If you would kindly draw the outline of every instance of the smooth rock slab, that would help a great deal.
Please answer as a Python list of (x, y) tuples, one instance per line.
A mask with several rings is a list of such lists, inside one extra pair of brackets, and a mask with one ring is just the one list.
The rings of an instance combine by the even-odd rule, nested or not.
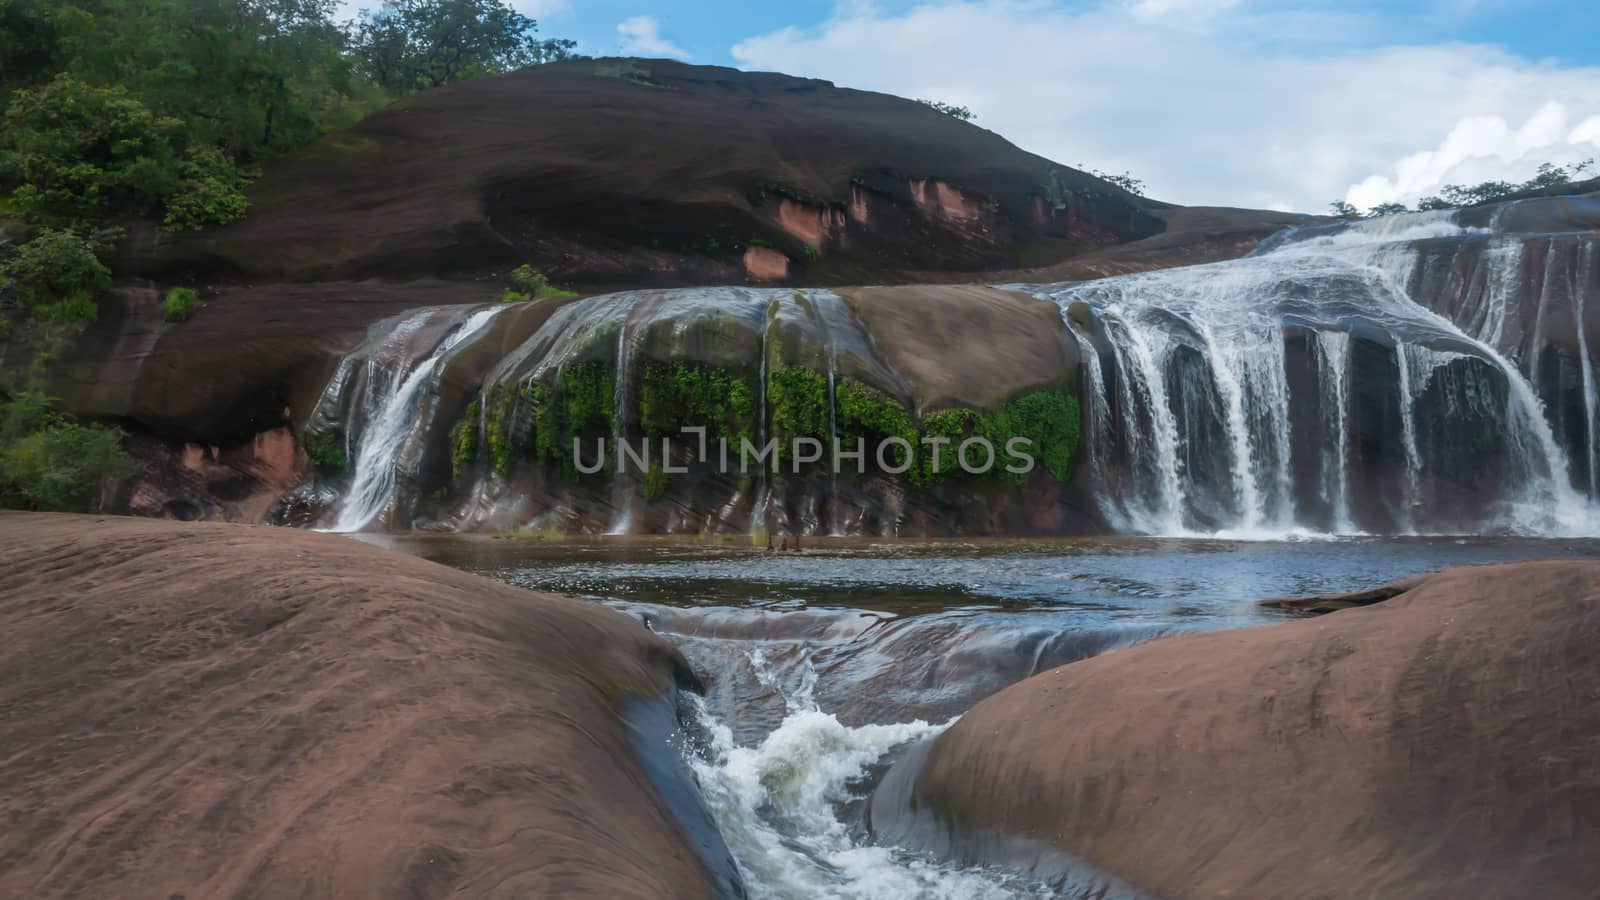
[(959, 834), (1001, 834), (1053, 846), (1162, 896), (1188, 898), (1588, 898), (1600, 878), (1600, 562), (1559, 561), (1459, 568), (1434, 576), (1388, 601), (1287, 624), (1160, 639), (1039, 674), (982, 702), (935, 742), (916, 780), (913, 800)]

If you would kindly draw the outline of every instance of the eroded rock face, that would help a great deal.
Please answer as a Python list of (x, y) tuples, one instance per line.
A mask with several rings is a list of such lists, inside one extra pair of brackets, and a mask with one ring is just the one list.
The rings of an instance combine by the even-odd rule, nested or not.
[(130, 438), (126, 449), (141, 466), (139, 473), (125, 486), (125, 510), (133, 515), (189, 521), (208, 520), (254, 524), (262, 522), (284, 494), (303, 483), (311, 473), (309, 460), (290, 426), (283, 426), (260, 434), (243, 444), (226, 448), (199, 444), (174, 444), (147, 437)]
[(0, 609), (6, 640), (0, 659), (0, 811), (19, 825), (0, 833), (0, 895), (33, 897), (558, 896), (707, 898), (740, 895), (725, 848), (680, 802), (693, 786), (657, 783), (672, 772), (640, 765), (636, 745), (664, 754), (670, 734), (635, 735), (634, 707), (660, 708), (687, 669), (675, 649), (623, 615), (592, 604), (524, 591), (340, 537), (240, 526), (0, 513), (0, 565), (6, 576)]
[(1600, 879), (1600, 775), (1589, 763), (1600, 746), (1600, 563), (1544, 562), (1462, 568), (1429, 577), (1381, 603), (1282, 625), (1160, 639), (1047, 671), (981, 702), (932, 745), (914, 778), (913, 794), (897, 810), (875, 803), (873, 820), (882, 840), (933, 840), (951, 853), (981, 858), (997, 834), (1062, 851), (1162, 896), (1203, 898), (1540, 896), (1586, 898)]

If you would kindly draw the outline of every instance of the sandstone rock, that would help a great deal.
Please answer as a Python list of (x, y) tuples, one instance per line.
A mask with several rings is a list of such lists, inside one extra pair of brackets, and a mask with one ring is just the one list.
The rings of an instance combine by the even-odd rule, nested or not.
[(1387, 601), (1295, 623), (1161, 639), (1045, 672), (981, 702), (935, 742), (915, 779), (914, 802), (953, 831), (955, 848), (992, 846), (995, 833), (1072, 854), (1161, 896), (1190, 898), (1479, 897), (1589, 898), (1600, 878), (1600, 723), (1600, 562), (1555, 561), (1461, 568), (1434, 575)]
[(662, 735), (634, 731), (658, 716), (686, 666), (673, 648), (621, 614), (587, 603), (531, 593), (340, 537), (240, 526), (0, 513), (0, 624), (0, 747), (0, 895), (20, 897), (561, 896), (698, 898), (735, 893), (731, 862), (706, 820), (680, 807), (685, 784), (658, 783), (670, 756), (641, 761), (635, 750), (672, 755)]

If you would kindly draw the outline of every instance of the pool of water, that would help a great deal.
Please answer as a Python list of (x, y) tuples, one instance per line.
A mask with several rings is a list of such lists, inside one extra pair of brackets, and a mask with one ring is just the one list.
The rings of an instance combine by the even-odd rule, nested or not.
[(1288, 614), (1261, 606), (1262, 598), (1368, 588), (1403, 576), (1463, 564), (1600, 554), (1600, 541), (1490, 538), (1402, 538), (1275, 542), (1130, 538), (890, 542), (854, 539), (812, 540), (799, 553), (648, 538), (546, 541), (459, 536), (370, 535), (370, 540), (525, 588), (586, 598), (631, 614), (678, 645), (708, 686), (686, 711), (696, 741), (686, 751), (709, 807), (756, 898), (871, 897), (941, 898), (1055, 896), (1061, 887), (998, 871), (951, 866), (873, 843), (861, 817), (861, 799), (894, 754), (931, 737), (982, 698), (1043, 669), (1172, 632), (1281, 623)]

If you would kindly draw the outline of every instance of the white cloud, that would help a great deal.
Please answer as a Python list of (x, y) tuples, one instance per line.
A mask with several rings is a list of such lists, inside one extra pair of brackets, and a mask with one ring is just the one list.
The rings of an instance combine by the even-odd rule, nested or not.
[(1411, 203), (1447, 184), (1475, 184), (1490, 180), (1523, 181), (1543, 162), (1566, 164), (1600, 156), (1600, 114), (1573, 128), (1568, 127), (1568, 108), (1560, 102), (1548, 102), (1516, 129), (1501, 116), (1473, 116), (1459, 120), (1436, 149), (1413, 153), (1396, 162), (1392, 175), (1372, 175), (1350, 189), (1345, 199), (1361, 208), (1392, 201)]
[(663, 57), (687, 60), (691, 57), (686, 50), (660, 35), (660, 23), (653, 17), (641, 15), (624, 20), (616, 26), (624, 55), (648, 57)]
[(1040, 0), (941, 0), (891, 14), (866, 5), (842, 6), (833, 19), (814, 29), (786, 29), (741, 41), (731, 51), (741, 66), (826, 78), (843, 85), (957, 103), (974, 109), (978, 124), (997, 131), (1024, 148), (1070, 165), (1133, 173), (1146, 181), (1153, 196), (1178, 202), (1321, 210), (1334, 198), (1360, 197), (1363, 204), (1422, 196), (1451, 181), (1530, 177), (1537, 162), (1587, 156), (1586, 143), (1600, 134), (1600, 69), (1529, 62), (1490, 46), (1456, 44), (1354, 48), (1347, 43), (1382, 31), (1382, 22), (1352, 14), (1234, 0), (1111, 0), (1095, 10), (1068, 9)]

